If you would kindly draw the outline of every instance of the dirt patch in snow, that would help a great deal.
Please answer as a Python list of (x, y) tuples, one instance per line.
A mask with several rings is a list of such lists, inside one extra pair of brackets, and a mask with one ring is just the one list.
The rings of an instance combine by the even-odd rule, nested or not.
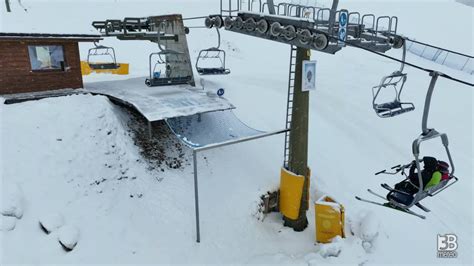
[(149, 164), (149, 170), (157, 170), (163, 172), (167, 169), (181, 169), (190, 164), (189, 156), (188, 155), (189, 149), (176, 138), (164, 121), (160, 121), (152, 123), (152, 138), (149, 137), (148, 124), (147, 120), (136, 111), (130, 108), (122, 107), (125, 113), (129, 115), (127, 125), (132, 134), (134, 142), (139, 148), (141, 154)]

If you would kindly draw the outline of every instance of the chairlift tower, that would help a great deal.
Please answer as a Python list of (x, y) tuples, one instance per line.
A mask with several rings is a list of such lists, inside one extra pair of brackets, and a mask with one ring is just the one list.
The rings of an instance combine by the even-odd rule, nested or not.
[(302, 61), (310, 59), (310, 49), (334, 55), (348, 44), (353, 44), (372, 51), (383, 53), (393, 48), (402, 48), (405, 40), (397, 34), (398, 18), (394, 16), (385, 16), (377, 17), (373, 14), (362, 15), (358, 12), (350, 12), (346, 10), (338, 10), (338, 0), (333, 0), (332, 8), (327, 8), (288, 3), (274, 4), (273, 0), (266, 1), (258, 0), (220, 0), (220, 14), (211, 15), (206, 19), (205, 24), (207, 28), (222, 27), (229, 31), (268, 40), (287, 44), (291, 46), (289, 74), (286, 127), (291, 130), (285, 135), (284, 168), (297, 175), (305, 177), (298, 218), (294, 220), (284, 216), (285, 224), (297, 231), (303, 231), (307, 226), (306, 212), (309, 206), (309, 168), (307, 164), (308, 152), (309, 92), (302, 92)]

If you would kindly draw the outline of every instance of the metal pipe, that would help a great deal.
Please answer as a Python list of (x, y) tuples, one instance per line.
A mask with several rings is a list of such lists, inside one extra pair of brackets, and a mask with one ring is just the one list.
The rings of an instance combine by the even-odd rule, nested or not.
[(234, 144), (246, 142), (258, 139), (267, 137), (284, 133), (289, 131), (291, 129), (285, 129), (283, 130), (276, 131), (274, 132), (266, 133), (254, 136), (243, 138), (236, 140), (225, 141), (225, 142), (214, 144), (209, 145), (195, 148), (194, 151), (198, 152), (217, 148), (232, 145)]
[(5, 0), (6, 8), (7, 12), (11, 12), (10, 1), (11, 0)]
[(333, 33), (333, 28), (335, 24), (336, 13), (338, 6), (339, 0), (333, 0), (333, 1), (330, 13), (329, 22), (329, 32), (331, 36)]
[(215, 48), (219, 49), (221, 45), (221, 35), (218, 27), (215, 27), (217, 31), (218, 37), (218, 46)]
[(269, 14), (274, 15), (276, 14), (274, 2), (274, 0), (267, 0), (268, 7), (269, 13)]
[(200, 229), (199, 210), (199, 201), (198, 190), (198, 186), (197, 159), (197, 150), (193, 150), (193, 154), (194, 174), (194, 182), (195, 202), (195, 208), (196, 228), (196, 242), (200, 244)]
[(407, 50), (406, 44), (406, 40), (404, 40), (403, 49), (403, 55), (402, 59), (403, 63), (401, 64), (400, 73), (402, 73), (404, 69), (405, 65), (406, 56)]
[(152, 133), (152, 124), (149, 120), (148, 122), (148, 131), (149, 139), (151, 140), (153, 136)]
[(434, 71), (430, 73), (431, 79), (427, 94), (425, 101), (425, 105), (423, 114), (422, 127), (422, 131), (424, 135), (430, 132), (427, 125), (431, 102), (432, 97), (437, 80), (440, 74), (439, 72)]

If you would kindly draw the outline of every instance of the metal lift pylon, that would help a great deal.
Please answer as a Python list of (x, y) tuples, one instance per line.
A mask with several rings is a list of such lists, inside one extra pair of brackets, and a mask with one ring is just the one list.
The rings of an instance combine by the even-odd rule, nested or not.
[[(393, 48), (398, 48), (401, 36), (397, 35), (398, 18), (386, 16), (378, 17), (372, 14), (362, 15), (358, 12), (350, 12), (346, 10), (337, 10), (339, 0), (333, 0), (331, 8), (327, 8), (289, 3), (279, 3), (275, 6), (274, 1), (253, 0), (245, 3), (241, 0), (220, 0), (220, 14), (209, 15), (206, 21), (223, 21), (223, 27), (228, 31), (286, 44), (291, 46), (291, 57), (289, 79), (286, 125), (290, 132), (285, 135), (284, 160), (284, 169), (282, 169), (282, 184), (288, 174), (297, 179), (298, 186), (289, 185), (290, 189), (283, 191), (284, 185), (280, 186), (280, 203), (285, 201), (281, 199), (286, 195), (290, 195), (292, 203), (289, 211), (283, 211), (280, 205), (280, 210), (285, 216), (285, 224), (298, 231), (304, 230), (307, 225), (306, 213), (309, 203), (308, 198), (310, 168), (307, 165), (308, 151), (309, 92), (301, 92), (302, 80), (302, 61), (310, 58), (309, 51), (314, 50), (329, 54), (335, 54), (348, 44), (379, 53), (383, 53)], [(206, 23), (207, 28), (212, 28), (212, 24)], [(301, 195), (300, 204), (296, 201)]]

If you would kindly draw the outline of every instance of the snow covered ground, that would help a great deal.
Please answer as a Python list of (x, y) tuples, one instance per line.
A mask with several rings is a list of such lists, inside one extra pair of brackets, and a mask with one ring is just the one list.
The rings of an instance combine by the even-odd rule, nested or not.
[[(422, 107), (429, 80), (428, 74), (409, 67), (405, 98), (418, 106), (416, 111), (396, 118), (385, 120), (377, 118), (371, 108), (371, 89), (382, 77), (398, 68), (396, 63), (353, 48), (347, 48), (334, 56), (313, 52), (312, 58), (318, 60), (317, 91), (311, 94), (310, 151), (309, 164), (313, 171), (311, 193), (312, 202), (324, 194), (333, 196), (346, 207), (348, 237), (328, 245), (315, 245), (314, 210), (308, 211), (309, 227), (300, 234), (282, 226), (281, 214), (271, 214), (262, 222), (255, 215), (260, 195), (278, 187), (284, 137), (280, 136), (202, 153), (199, 157), (202, 243), (195, 243), (192, 167), (187, 161), (181, 169), (166, 167), (154, 169), (145, 161), (134, 141), (129, 125), (130, 115), (101, 96), (81, 95), (49, 99), (13, 105), (0, 105), (1, 185), (2, 207), (16, 207), (17, 217), (1, 216), (0, 249), (0, 264), (130, 264), (209, 264), (376, 265), (387, 264), (472, 265), (474, 249), (473, 236), (473, 89), (444, 79), (439, 80), (432, 106), (430, 125), (449, 135), (459, 183), (436, 197), (423, 201), (432, 211), (425, 220), (355, 201), (354, 195), (366, 196), (366, 188), (382, 191), (380, 183), (396, 183), (394, 177), (373, 176), (379, 170), (412, 160), (411, 143), (421, 132)], [(222, 32), (224, 49), (228, 51), (228, 64), (233, 73), (226, 77), (206, 77), (204, 82), (209, 89), (226, 87), (226, 97), (238, 108), (234, 111), (244, 122), (256, 128), (266, 130), (278, 129), (284, 126), (289, 46), (226, 32)], [(218, 1), (211, 0), (197, 1), (185, 0), (137, 2), (125, 1), (75, 1), (47, 2), (23, 0), (28, 12), (23, 12), (13, 3), (14, 14), (6, 14), (1, 4), (0, 31), (16, 31), (93, 33), (90, 24), (92, 20), (172, 13), (182, 13), (186, 17), (217, 13)], [(341, 1), (341, 7), (368, 13), (396, 15), (400, 17), (399, 31), (422, 41), (470, 54), (474, 54), (473, 35), (473, 9), (454, 1)], [(131, 63), (131, 78), (147, 74), (148, 56), (156, 48), (152, 43), (124, 42), (111, 39), (103, 42), (116, 48), (120, 61)], [(455, 233), (458, 237), (458, 259), (437, 259), (437, 234)], [(215, 32), (194, 28), (188, 36), (191, 53), (195, 55), (202, 49), (214, 45)], [(445, 72), (473, 83), (474, 78), (408, 54), (408, 61)], [(40, 228), (39, 221), (45, 219), (52, 225), (59, 223), (59, 215), (66, 229), (45, 234)], [(434, 141), (422, 147), (426, 154), (445, 158), (441, 144)], [(79, 241), (73, 251), (66, 253), (57, 242), (62, 235), (69, 242)], [(97, 75), (85, 78), (89, 82), (117, 78), (109, 75)], [(464, 25), (464, 41), (459, 41), (458, 25)], [(389, 55), (400, 56), (402, 51), (390, 51)], [(81, 45), (83, 56), (89, 47)], [(374, 237), (370, 247), (365, 241)]]

